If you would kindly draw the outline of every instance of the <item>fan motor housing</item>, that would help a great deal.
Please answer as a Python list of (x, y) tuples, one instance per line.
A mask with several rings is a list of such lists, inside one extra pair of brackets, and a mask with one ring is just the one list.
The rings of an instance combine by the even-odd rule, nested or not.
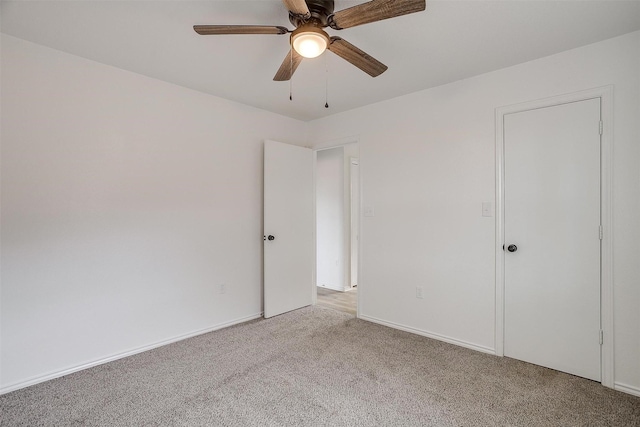
[(291, 13), (289, 13), (289, 20), (296, 28), (308, 23), (320, 27), (328, 27), (328, 17), (334, 13), (334, 0), (305, 0), (307, 4), (311, 16), (307, 17)]

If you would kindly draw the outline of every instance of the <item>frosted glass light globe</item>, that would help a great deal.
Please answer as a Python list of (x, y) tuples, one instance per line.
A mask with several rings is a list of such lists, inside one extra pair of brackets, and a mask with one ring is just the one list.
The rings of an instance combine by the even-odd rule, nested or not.
[(294, 31), (291, 37), (291, 42), (293, 47), (297, 53), (306, 58), (314, 58), (322, 54), (327, 49), (329, 42), (329, 37), (327, 33), (318, 27), (308, 25), (299, 28)]
[(324, 52), (327, 46), (327, 42), (325, 38), (316, 33), (301, 33), (293, 39), (293, 47), (300, 55), (306, 58), (315, 58)]

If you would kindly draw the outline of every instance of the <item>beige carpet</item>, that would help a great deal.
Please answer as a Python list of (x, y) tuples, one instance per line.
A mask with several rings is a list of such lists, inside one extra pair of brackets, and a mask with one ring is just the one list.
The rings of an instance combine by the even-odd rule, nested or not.
[(14, 392), (0, 397), (0, 425), (5, 426), (132, 425), (194, 426), (557, 426), (640, 426), (640, 399), (605, 388), (594, 382), (510, 359), (496, 357), (358, 320), (347, 314), (328, 309), (310, 307), (270, 319), (254, 321), (197, 337)]

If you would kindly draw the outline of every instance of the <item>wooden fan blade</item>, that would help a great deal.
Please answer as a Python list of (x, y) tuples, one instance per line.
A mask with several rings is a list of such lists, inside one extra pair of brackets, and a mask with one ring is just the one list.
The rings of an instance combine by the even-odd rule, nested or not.
[(364, 24), (383, 20), (416, 12), (423, 11), (426, 9), (426, 0), (372, 0), (372, 1), (351, 7), (337, 12), (329, 17), (329, 25), (334, 29), (338, 30)]
[(201, 35), (219, 35), (258, 34), (272, 34), (277, 35), (286, 34), (290, 31), (286, 27), (278, 26), (268, 26), (246, 25), (194, 25), (193, 27), (194, 31)]
[(331, 37), (330, 45), (328, 47), (329, 50), (352, 64), (373, 77), (376, 77), (386, 71), (388, 67), (366, 53), (343, 39), (339, 37)]
[(310, 15), (310, 12), (306, 3), (305, 0), (283, 0), (284, 5), (286, 6), (289, 11), (296, 15)]
[(290, 80), (293, 74), (304, 58), (293, 49), (290, 50), (273, 79), (275, 81), (285, 81)]

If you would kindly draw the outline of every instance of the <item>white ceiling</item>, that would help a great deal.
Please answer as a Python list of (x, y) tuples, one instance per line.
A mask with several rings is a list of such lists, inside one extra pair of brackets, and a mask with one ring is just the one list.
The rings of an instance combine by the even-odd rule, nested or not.
[[(286, 9), (280, 0), (236, 1), (89, 1), (3, 1), (1, 5), (1, 28), (4, 33), (113, 66), (302, 120), (311, 120), (538, 58), (640, 29), (640, 1), (523, 0), (427, 1), (427, 11), (340, 31), (328, 29), (329, 35), (339, 35), (387, 65), (389, 70), (377, 78), (372, 78), (330, 52), (318, 58), (304, 61), (292, 79), (293, 101), (289, 101), (289, 82), (273, 82), (273, 77), (289, 49), (287, 35), (199, 36), (192, 29), (193, 24), (254, 24), (291, 26)], [(336, 0), (336, 11), (364, 1)], [(330, 109), (324, 109), (327, 80)]]

